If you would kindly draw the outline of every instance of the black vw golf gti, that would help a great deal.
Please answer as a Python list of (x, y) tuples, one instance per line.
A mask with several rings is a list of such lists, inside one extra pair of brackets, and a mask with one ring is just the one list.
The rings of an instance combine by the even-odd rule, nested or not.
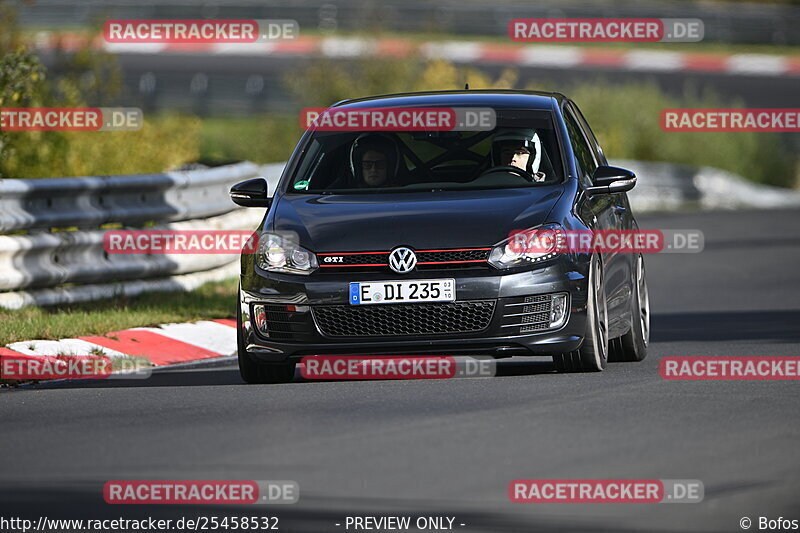
[(637, 230), (626, 193), (637, 181), (632, 172), (609, 166), (598, 142), (574, 102), (555, 92), (461, 91), (393, 95), (341, 102), (333, 110), (416, 108), (482, 108), (494, 111), (492, 128), (451, 131), (332, 131), (312, 128), (304, 134), (284, 170), (273, 196), (269, 197), (266, 179), (258, 178), (239, 183), (230, 190), (233, 201), (242, 206), (268, 208), (258, 232), (257, 251), (242, 255), (238, 315), (239, 365), (243, 379), (250, 383), (291, 381), (298, 360), (313, 355), (430, 355), (551, 356), (558, 372), (601, 371), (611, 361), (637, 361), (645, 358), (649, 334), (649, 303), (642, 255), (633, 253), (533, 250), (512, 245), (513, 232), (546, 228), (560, 231)]

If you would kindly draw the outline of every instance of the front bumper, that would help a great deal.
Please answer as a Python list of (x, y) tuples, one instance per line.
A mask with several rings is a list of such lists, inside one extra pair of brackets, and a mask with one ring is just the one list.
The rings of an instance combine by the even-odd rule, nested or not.
[[(297, 276), (264, 272), (256, 267), (245, 269), (239, 294), (242, 318), (240, 329), (245, 348), (252, 358), (264, 362), (280, 362), (312, 355), (488, 355), (496, 357), (519, 355), (548, 355), (576, 350), (582, 342), (586, 329), (586, 306), (588, 282), (588, 264), (562, 256), (533, 270), (504, 274), (488, 269), (437, 272), (431, 271), (414, 273), (414, 279), (455, 278), (457, 302), (492, 301), (493, 305), (492, 315), (485, 328), (479, 331), (412, 335), (360, 336), (333, 336), (321, 330), (312, 310), (317, 306), (347, 306), (350, 281), (373, 281), (398, 279), (403, 277), (387, 273), (344, 273)], [(514, 320), (506, 316), (514, 309), (519, 310), (526, 297), (568, 292), (568, 316), (564, 325), (554, 330), (521, 333), (521, 328), (508, 326)], [(283, 306), (292, 311), (280, 315), (281, 320), (288, 315), (295, 324), (296, 334), (269, 338), (253, 325), (253, 305), (266, 304), (272, 309), (279, 309)]]

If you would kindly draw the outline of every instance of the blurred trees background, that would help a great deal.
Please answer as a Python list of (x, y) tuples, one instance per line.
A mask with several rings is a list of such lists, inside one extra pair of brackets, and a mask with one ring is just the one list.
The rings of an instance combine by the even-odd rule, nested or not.
[[(412, 59), (394, 60), (367, 58), (345, 67), (331, 60), (319, 60), (289, 76), (286, 83), (302, 107), (317, 107), (330, 105), (343, 99), (413, 91), (461, 89), (467, 81), (471, 89), (524, 89), (562, 92), (574, 100), (588, 120), (609, 158), (668, 162), (721, 168), (760, 183), (793, 188), (797, 179), (797, 158), (775, 134), (759, 132), (664, 132), (659, 125), (661, 111), (666, 108), (706, 108), (745, 107), (743, 102), (727, 102), (712, 92), (686, 87), (682, 98), (671, 97), (662, 91), (655, 82), (606, 83), (580, 83), (569, 86), (555, 86), (547, 82), (521, 86), (515, 69), (506, 69), (495, 80), (477, 69), (457, 67), (445, 61)], [(238, 155), (244, 158), (267, 154), (272, 161), (285, 160), (301, 133), (297, 118), (280, 120), (267, 118), (249, 127), (246, 122), (240, 123), (241, 133), (229, 131), (219, 143), (231, 142)]]
[[(196, 117), (165, 116), (146, 117), (142, 130), (130, 132), (0, 132), (0, 178), (26, 178), (159, 172), (198, 159), (201, 122)], [(118, 104), (121, 75), (114, 57), (90, 47), (91, 38), (97, 31), (86, 31), (84, 49), (74, 54), (56, 52), (59, 76), (51, 76), (38, 59), (28, 50), (18, 27), (14, 6), (7, 0), (0, 0), (0, 107), (99, 107)]]
[[(144, 128), (135, 132), (0, 132), (0, 177), (16, 178), (161, 172), (191, 162), (215, 164), (247, 159), (262, 163), (287, 160), (302, 133), (298, 112), (305, 107), (324, 107), (344, 99), (383, 94), (418, 91), (460, 89), (468, 82), (471, 89), (493, 88), (508, 89), (553, 90), (569, 95), (584, 112), (610, 159), (637, 159), (719, 167), (764, 184), (792, 187), (798, 183), (798, 158), (775, 133), (732, 133), (662, 132), (658, 121), (663, 108), (743, 107), (744, 103), (726, 101), (712, 93), (687, 86), (681, 99), (666, 95), (655, 82), (614, 83), (580, 83), (560, 87), (546, 81), (521, 84), (515, 69), (506, 69), (494, 79), (476, 68), (460, 67), (443, 60), (370, 58), (349, 62), (319, 58), (294, 71), (282, 81), (294, 99), (294, 106), (276, 114), (263, 114), (240, 117), (214, 116), (203, 118), (168, 113), (146, 114)], [(49, 106), (125, 106), (125, 95), (121, 95), (121, 73), (114, 57), (91, 46), (91, 39), (100, 33), (98, 27), (85, 31), (85, 46), (77, 53), (56, 53), (58, 77), (46, 71), (38, 59), (28, 51), (19, 30), (12, 5), (6, 0), (0, 0), (0, 107)]]

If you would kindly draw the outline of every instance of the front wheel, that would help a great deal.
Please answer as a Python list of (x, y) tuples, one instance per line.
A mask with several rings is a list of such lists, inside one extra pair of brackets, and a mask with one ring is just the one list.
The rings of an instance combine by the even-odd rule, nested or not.
[(613, 351), (611, 360), (615, 362), (629, 362), (642, 361), (647, 355), (650, 331), (650, 316), (649, 295), (646, 280), (643, 257), (639, 255), (637, 259), (635, 277), (633, 285), (634, 289), (631, 301), (631, 328), (627, 333), (615, 341), (615, 347)]
[(601, 371), (607, 366), (608, 356), (608, 314), (603, 271), (599, 255), (594, 255), (590, 263), (587, 305), (587, 330), (582, 344), (578, 350), (567, 353), (554, 355), (553, 359), (557, 372), (586, 372)]

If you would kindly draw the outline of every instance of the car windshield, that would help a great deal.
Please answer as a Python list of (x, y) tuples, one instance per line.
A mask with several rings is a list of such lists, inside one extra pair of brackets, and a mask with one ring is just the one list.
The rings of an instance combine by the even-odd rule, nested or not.
[(519, 110), (497, 109), (495, 129), (482, 131), (352, 131), (342, 132), (316, 131), (312, 133), (297, 169), (286, 185), (286, 192), (301, 194), (339, 194), (444, 190), (458, 190), (536, 187), (560, 182), (563, 178), (561, 159), (551, 111), (541, 110)]

